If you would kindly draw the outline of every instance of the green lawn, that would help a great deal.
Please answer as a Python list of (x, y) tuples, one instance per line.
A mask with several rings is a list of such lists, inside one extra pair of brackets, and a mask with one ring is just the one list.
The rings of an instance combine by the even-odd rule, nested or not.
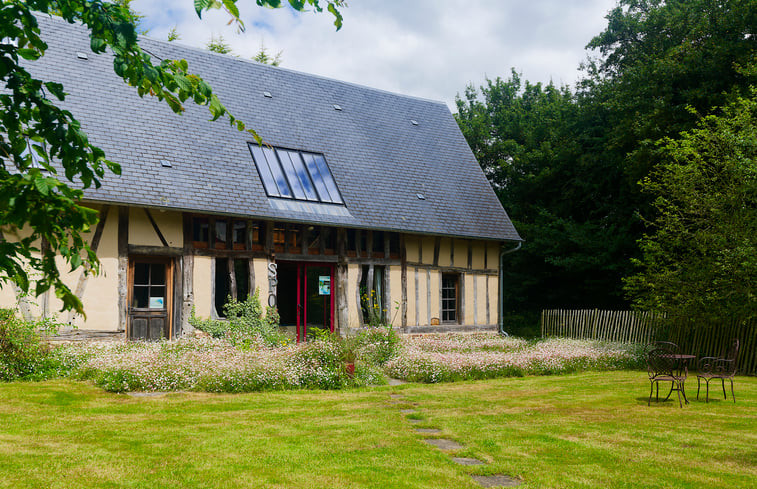
[[(501, 473), (522, 478), (527, 488), (626, 487), (651, 488), (757, 488), (757, 378), (741, 377), (736, 380), (737, 404), (718, 398), (708, 404), (695, 400), (696, 378), (687, 385), (692, 403), (680, 410), (676, 401), (647, 407), (648, 382), (644, 372), (612, 372), (424, 385), (415, 384), (338, 392), (298, 391), (236, 395), (172, 394), (160, 397), (135, 397), (106, 393), (87, 384), (68, 381), (0, 384), (0, 487), (17, 488), (162, 488), (209, 487), (218, 488), (479, 488), (468, 475)], [(468, 448), (455, 454), (486, 460), (487, 466), (464, 467), (453, 463), (448, 455), (420, 441), (425, 436), (414, 432), (414, 427), (433, 427)], [(404, 394), (403, 404), (390, 404), (390, 393)], [(417, 402), (417, 414), (399, 413)], [(412, 425), (407, 416), (424, 420)]]

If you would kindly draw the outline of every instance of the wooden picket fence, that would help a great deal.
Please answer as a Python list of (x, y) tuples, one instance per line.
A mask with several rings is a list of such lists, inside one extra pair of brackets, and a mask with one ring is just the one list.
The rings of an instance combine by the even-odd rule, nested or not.
[(757, 321), (732, 320), (718, 323), (710, 323), (696, 322), (685, 318), (669, 319), (663, 315), (647, 312), (629, 311), (581, 310), (543, 310), (541, 316), (541, 333), (544, 338), (550, 336), (644, 344), (656, 341), (671, 341), (679, 345), (680, 351), (698, 356), (720, 356), (735, 337), (740, 340), (740, 349), (738, 367), (739, 372), (749, 374), (757, 374)]

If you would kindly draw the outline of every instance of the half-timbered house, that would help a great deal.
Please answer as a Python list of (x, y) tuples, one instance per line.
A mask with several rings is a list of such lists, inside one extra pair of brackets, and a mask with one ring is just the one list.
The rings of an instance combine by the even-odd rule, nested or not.
[[(210, 122), (207, 110), (188, 103), (182, 116), (150, 97), (142, 98), (114, 74), (111, 55), (91, 53), (87, 29), (55, 19), (39, 18), (49, 49), (44, 57), (28, 64), (33, 75), (63, 83), (68, 95), (63, 105), (80, 120), (91, 141), (122, 166), (122, 176), (107, 175), (101, 188), (85, 190), (85, 204), (99, 210), (101, 219), (89, 238), (103, 265), (100, 275), (87, 278), (79, 270), (66, 278), (86, 306), (87, 320), (72, 314), (61, 318), (85, 330), (106, 330), (133, 338), (176, 337), (187, 331), (190, 312), (206, 317), (221, 317), (227, 297), (243, 298), (258, 288), (262, 302), (278, 306), (282, 326), (301, 339), (313, 328), (326, 328), (346, 334), (367, 323), (366, 295), (384, 315), (384, 320), (407, 332), (447, 329), (496, 329), (500, 316), (502, 254), (521, 241), (445, 104), (383, 91), (146, 38), (140, 44), (155, 59), (187, 59), (191, 70), (209, 82), (229, 110), (263, 136), (264, 144), (222, 122)], [(50, 293), (36, 299), (28, 314), (52, 314), (61, 306)], [(16, 299), (8, 286), (0, 292), (0, 302), (11, 305)]]

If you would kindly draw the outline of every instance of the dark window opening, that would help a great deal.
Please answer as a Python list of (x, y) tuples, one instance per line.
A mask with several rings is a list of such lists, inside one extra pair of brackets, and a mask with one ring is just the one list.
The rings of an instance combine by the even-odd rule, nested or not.
[(166, 297), (166, 265), (162, 263), (136, 263), (134, 267), (132, 307), (136, 308), (165, 309), (166, 305), (165, 301)]
[(335, 254), (336, 244), (336, 231), (331, 228), (323, 228), (321, 238), (324, 243), (324, 254), (329, 255)]
[(400, 258), (400, 237), (398, 233), (390, 233), (389, 238), (389, 258)]
[(301, 253), (301, 230), (300, 226), (294, 225), (289, 225), (286, 229), (286, 240), (285, 253)]
[(307, 246), (308, 250), (308, 254), (312, 255), (316, 255), (320, 254), (322, 235), (320, 227), (310, 226), (308, 228), (308, 241)]
[(274, 225), (273, 232), (273, 237), (274, 251), (278, 253), (284, 253), (284, 245), (286, 241), (286, 229), (282, 226)]
[(243, 250), (246, 248), (246, 244), (247, 226), (245, 221), (238, 221), (234, 220), (232, 225), (232, 229), (233, 249), (238, 250)]
[(372, 256), (375, 258), (382, 258), (385, 256), (384, 249), (384, 242), (385, 236), (383, 231), (373, 231)]
[(264, 188), (269, 197), (274, 197), (315, 202), (330, 203), (343, 205), (344, 203), (335, 181), (323, 155), (314, 153), (276, 148), (249, 143), (250, 151)]
[(226, 249), (227, 239), (227, 229), (228, 223), (224, 220), (216, 220), (214, 230), (214, 249)]
[(362, 316), (364, 324), (375, 326), (385, 324), (387, 313), (384, 303), (384, 284), (385, 268), (382, 266), (373, 266), (373, 277), (370, 276), (370, 267), (364, 264), (362, 271), (360, 287)]
[(193, 224), (192, 234), (193, 238), (193, 244), (195, 248), (207, 248), (209, 239), (209, 222), (207, 218), (193, 218), (192, 222)]
[(347, 255), (351, 257), (356, 257), (356, 230), (352, 229), (347, 229)]
[(231, 279), (229, 268), (229, 258), (215, 258), (215, 277), (214, 300), (215, 309), (218, 317), (225, 318), (224, 305), (231, 299), (242, 301), (246, 299), (250, 293), (249, 286), (249, 260), (245, 259), (234, 259), (233, 266), (233, 271), (236, 284), (236, 295), (232, 294)]
[(359, 233), (358, 231), (359, 240), (359, 244), (360, 256), (363, 257), (367, 257), (368, 255), (367, 244), (367, 239), (368, 231), (360, 231)]
[(458, 322), (459, 298), (459, 275), (455, 274), (442, 274), (442, 322)]
[(254, 221), (251, 225), (251, 244), (250, 248), (254, 251), (263, 251), (265, 244), (265, 228), (262, 224)]

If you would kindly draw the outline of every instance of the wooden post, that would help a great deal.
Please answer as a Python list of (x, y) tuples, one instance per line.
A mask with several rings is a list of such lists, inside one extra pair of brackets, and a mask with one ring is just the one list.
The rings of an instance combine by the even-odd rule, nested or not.
[(235, 270), (235, 262), (234, 258), (230, 257), (227, 260), (227, 271), (229, 279), (229, 293), (232, 298), (238, 300), (237, 293), (237, 286)]
[(127, 331), (128, 315), (128, 253), (129, 231), (129, 207), (120, 206), (118, 216), (118, 300), (119, 322), (119, 331)]
[(189, 325), (189, 320), (194, 301), (193, 298), (193, 270), (194, 266), (193, 243), (192, 244), (193, 236), (192, 231), (193, 222), (190, 214), (184, 212), (183, 217), (183, 253), (182, 258), (179, 262), (181, 266), (181, 286), (182, 290), (181, 315), (176, 324), (174, 334), (179, 337), (184, 331), (191, 331), (191, 325)]
[(348, 272), (346, 250), (347, 233), (345, 228), (339, 228), (337, 231), (337, 248), (338, 258), (336, 274), (337, 308), (337, 326), (340, 334), (345, 335), (347, 331), (349, 318), (348, 301), (347, 289), (348, 287)]
[(437, 267), (439, 262), (439, 258), (440, 246), (441, 238), (442, 237), (439, 236), (435, 237), (434, 247), (433, 264), (436, 268)]
[(407, 326), (407, 258), (405, 236), (404, 234), (400, 234), (400, 245), (401, 267), (401, 325), (404, 330)]

